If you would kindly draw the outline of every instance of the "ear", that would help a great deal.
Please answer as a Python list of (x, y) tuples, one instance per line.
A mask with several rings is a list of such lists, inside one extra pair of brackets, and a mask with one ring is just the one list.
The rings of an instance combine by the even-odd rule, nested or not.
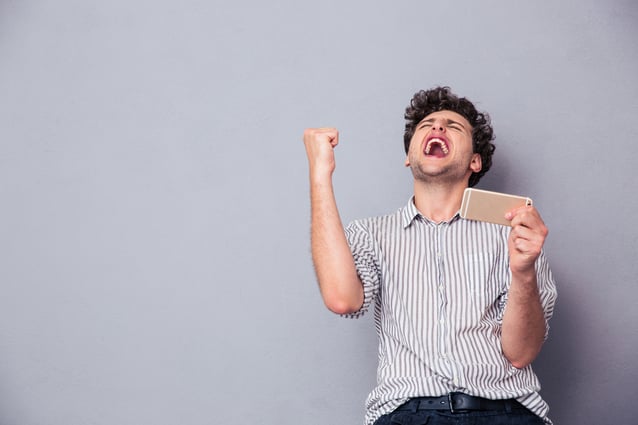
[(470, 165), (470, 170), (471, 168), (472, 172), (477, 173), (482, 170), (482, 159), (479, 153), (474, 153)]
[(406, 156), (406, 159), (404, 165), (407, 167), (411, 166), (410, 165), (409, 157)]

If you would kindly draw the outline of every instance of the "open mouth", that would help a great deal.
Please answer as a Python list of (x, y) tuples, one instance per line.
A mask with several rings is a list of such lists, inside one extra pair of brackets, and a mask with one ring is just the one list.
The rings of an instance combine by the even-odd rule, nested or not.
[(449, 149), (446, 141), (442, 139), (434, 137), (428, 140), (425, 147), (424, 152), (425, 155), (430, 156), (440, 157), (444, 157), (449, 154)]

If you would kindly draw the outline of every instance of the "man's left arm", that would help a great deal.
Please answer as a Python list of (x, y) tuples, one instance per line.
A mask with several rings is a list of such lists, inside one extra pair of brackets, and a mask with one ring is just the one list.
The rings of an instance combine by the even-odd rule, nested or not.
[(532, 206), (526, 206), (514, 210), (507, 213), (506, 218), (511, 220), (512, 229), (508, 239), (509, 261), (512, 279), (502, 322), (502, 349), (505, 356), (515, 368), (523, 368), (531, 364), (539, 353), (544, 342), (546, 330), (546, 322), (539, 289), (535, 264), (541, 253), (548, 231), (538, 211)]

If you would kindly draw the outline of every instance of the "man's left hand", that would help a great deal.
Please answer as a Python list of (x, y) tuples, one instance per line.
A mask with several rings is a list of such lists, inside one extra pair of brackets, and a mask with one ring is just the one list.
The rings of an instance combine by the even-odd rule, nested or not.
[(534, 266), (536, 260), (540, 254), (545, 240), (548, 234), (548, 230), (536, 208), (532, 206), (525, 206), (510, 211), (505, 215), (506, 219), (511, 220), (512, 230), (509, 237), (508, 244), (510, 259), (510, 268), (513, 273), (526, 273), (535, 272)]

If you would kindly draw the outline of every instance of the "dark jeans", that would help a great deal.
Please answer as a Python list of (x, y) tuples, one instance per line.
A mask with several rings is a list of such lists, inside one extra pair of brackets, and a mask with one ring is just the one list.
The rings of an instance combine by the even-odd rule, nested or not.
[(471, 411), (452, 413), (448, 411), (425, 410), (413, 411), (398, 411), (392, 412), (381, 417), (373, 425), (487, 425), (543, 425), (544, 421), (536, 415), (525, 409), (515, 409), (510, 412), (498, 411)]

